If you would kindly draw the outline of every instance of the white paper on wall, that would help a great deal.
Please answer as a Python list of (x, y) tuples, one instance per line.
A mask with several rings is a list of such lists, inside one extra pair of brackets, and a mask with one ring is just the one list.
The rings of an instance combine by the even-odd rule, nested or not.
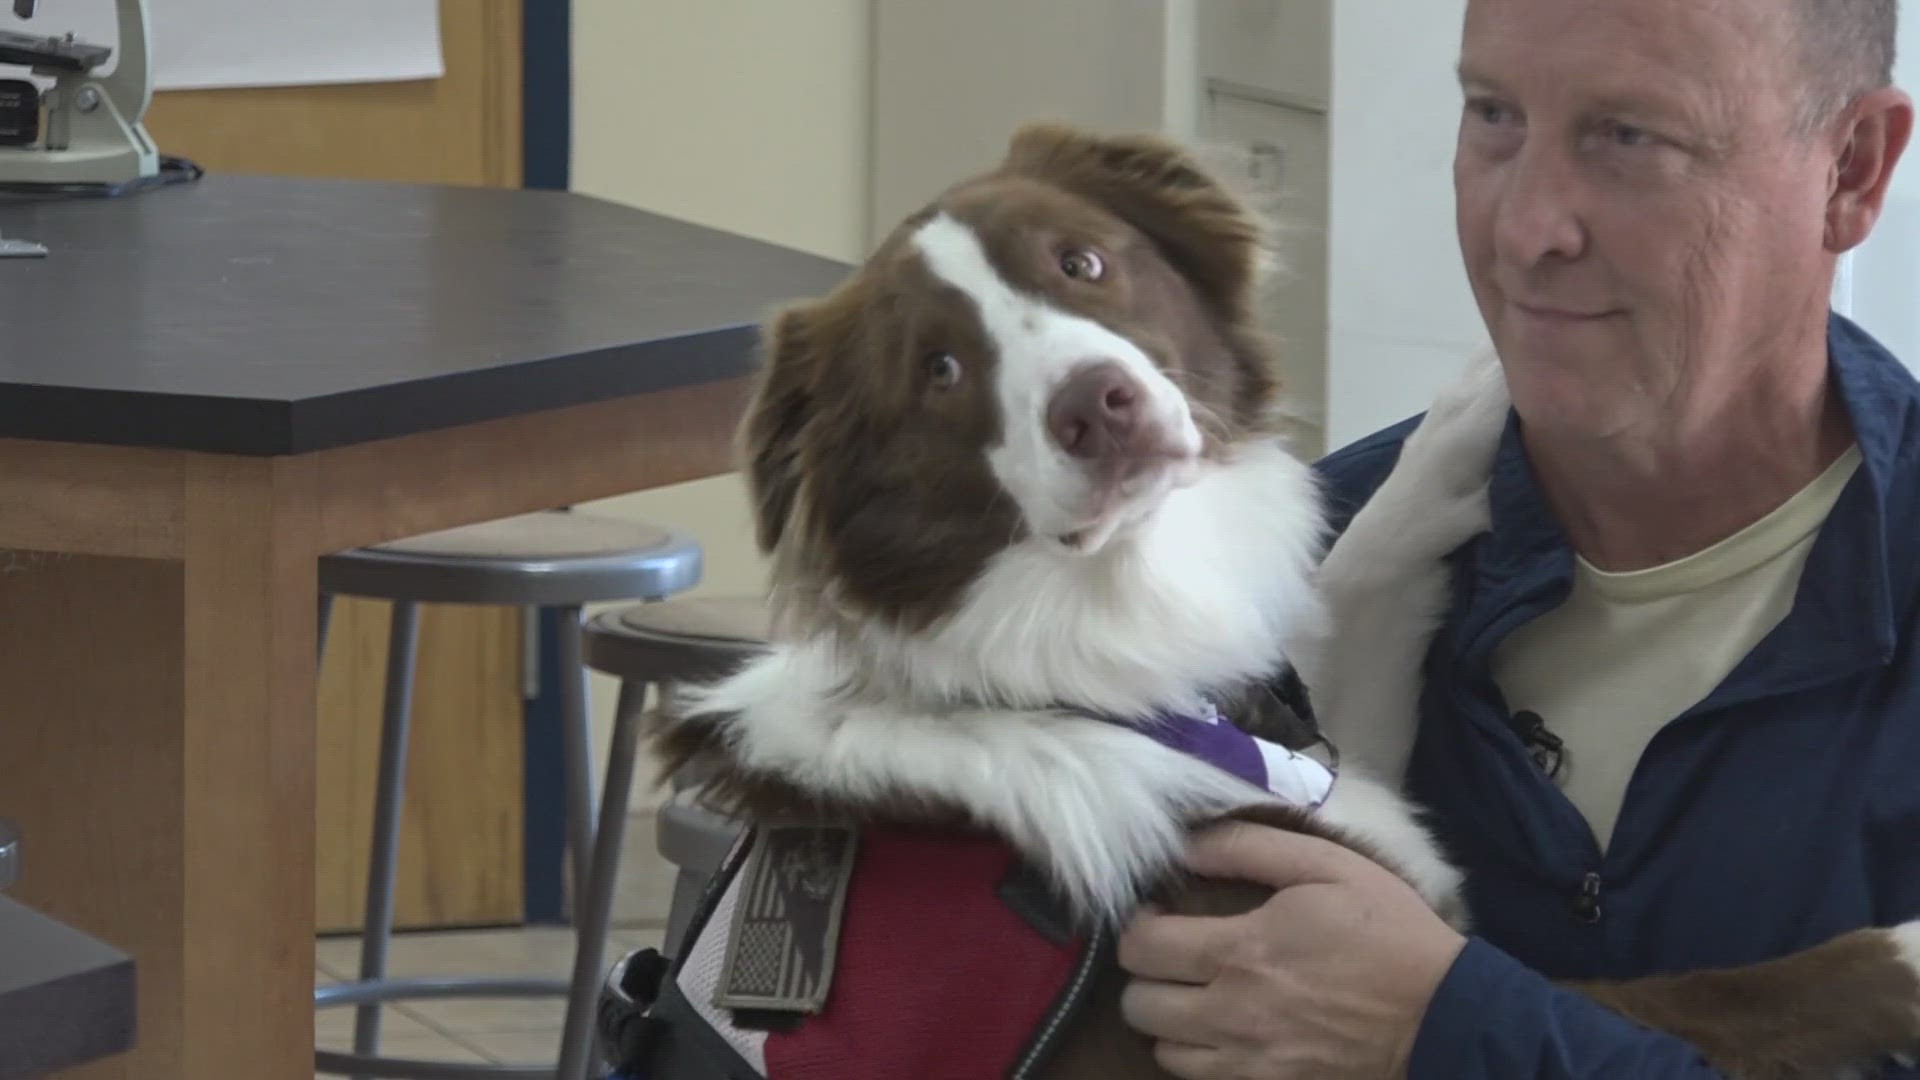
[[(444, 74), (436, 0), (148, 0), (150, 51), (156, 90), (399, 81), (438, 78)], [(118, 63), (117, 0), (39, 0), (33, 19), (21, 20), (8, 13), (0, 25), (24, 33), (52, 36), (70, 32), (87, 41), (111, 46), (117, 51), (106, 70)], [(22, 77), (26, 69), (0, 69), (13, 77)]]

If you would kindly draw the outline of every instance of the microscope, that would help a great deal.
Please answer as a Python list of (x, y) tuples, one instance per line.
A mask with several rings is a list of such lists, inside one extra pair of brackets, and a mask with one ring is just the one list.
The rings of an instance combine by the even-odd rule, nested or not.
[[(47, 38), (0, 29), (0, 65), (24, 66), (55, 84), (43, 93), (28, 79), (0, 79), (0, 184), (120, 184), (156, 175), (160, 154), (142, 123), (154, 93), (149, 51), (149, 14), (146, 0), (116, 0), (120, 58), (113, 72), (103, 78), (94, 73), (115, 53), (109, 47), (76, 40), (72, 34)], [(15, 16), (32, 18), (37, 0), (11, 0)]]
[[(54, 80), (45, 92), (25, 78), (0, 79), (0, 187), (11, 191), (112, 189), (156, 176), (161, 158), (143, 123), (154, 90), (148, 42), (149, 18), (146, 0), (115, 0), (120, 56), (113, 73), (102, 78), (95, 73), (115, 52), (112, 48), (75, 39), (73, 34), (48, 38), (0, 28), (0, 65), (25, 66), (35, 75)], [(40, 246), (0, 239), (0, 257), (44, 255)], [(24, 20), (33, 17), (37, 0), (12, 0), (13, 13)]]

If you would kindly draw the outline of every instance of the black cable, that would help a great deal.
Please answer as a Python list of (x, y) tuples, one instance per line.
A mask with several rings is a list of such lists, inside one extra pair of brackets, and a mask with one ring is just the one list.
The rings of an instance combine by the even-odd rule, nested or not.
[(59, 201), (78, 198), (113, 198), (155, 188), (196, 181), (204, 176), (205, 168), (189, 159), (164, 153), (159, 159), (157, 172), (153, 175), (116, 184), (100, 183), (66, 183), (44, 184), (0, 181), (0, 203), (10, 204)]

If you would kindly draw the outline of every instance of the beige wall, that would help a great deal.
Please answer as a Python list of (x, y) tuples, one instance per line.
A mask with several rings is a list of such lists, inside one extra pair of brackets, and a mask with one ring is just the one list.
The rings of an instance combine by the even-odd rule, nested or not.
[(837, 258), (856, 258), (864, 235), (869, 0), (574, 0), (574, 188), (578, 190)]
[[(833, 258), (858, 259), (865, 236), (869, 0), (573, 0), (574, 114), (572, 185), (575, 190)], [(694, 532), (707, 550), (707, 576), (699, 592), (757, 592), (764, 581), (742, 487), (733, 476), (605, 500), (590, 510), (669, 524)], [(590, 686), (603, 745), (609, 731), (615, 685), (596, 674)]]
[[(857, 259), (864, 238), (869, 0), (574, 0), (574, 190), (835, 258)], [(740, 484), (730, 477), (606, 501), (594, 509), (671, 523), (695, 532), (708, 547), (707, 591), (757, 590), (762, 579)]]

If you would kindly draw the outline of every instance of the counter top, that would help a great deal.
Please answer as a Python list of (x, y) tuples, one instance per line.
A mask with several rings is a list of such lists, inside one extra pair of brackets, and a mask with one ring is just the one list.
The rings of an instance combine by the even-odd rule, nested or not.
[(776, 304), (825, 292), (850, 269), (838, 262), (572, 193), (210, 174), (198, 181), (109, 199), (0, 203), (0, 235), (45, 243), (45, 258), (0, 260), (0, 437), (257, 454), (299, 453), (739, 376), (754, 364), (758, 324)]

